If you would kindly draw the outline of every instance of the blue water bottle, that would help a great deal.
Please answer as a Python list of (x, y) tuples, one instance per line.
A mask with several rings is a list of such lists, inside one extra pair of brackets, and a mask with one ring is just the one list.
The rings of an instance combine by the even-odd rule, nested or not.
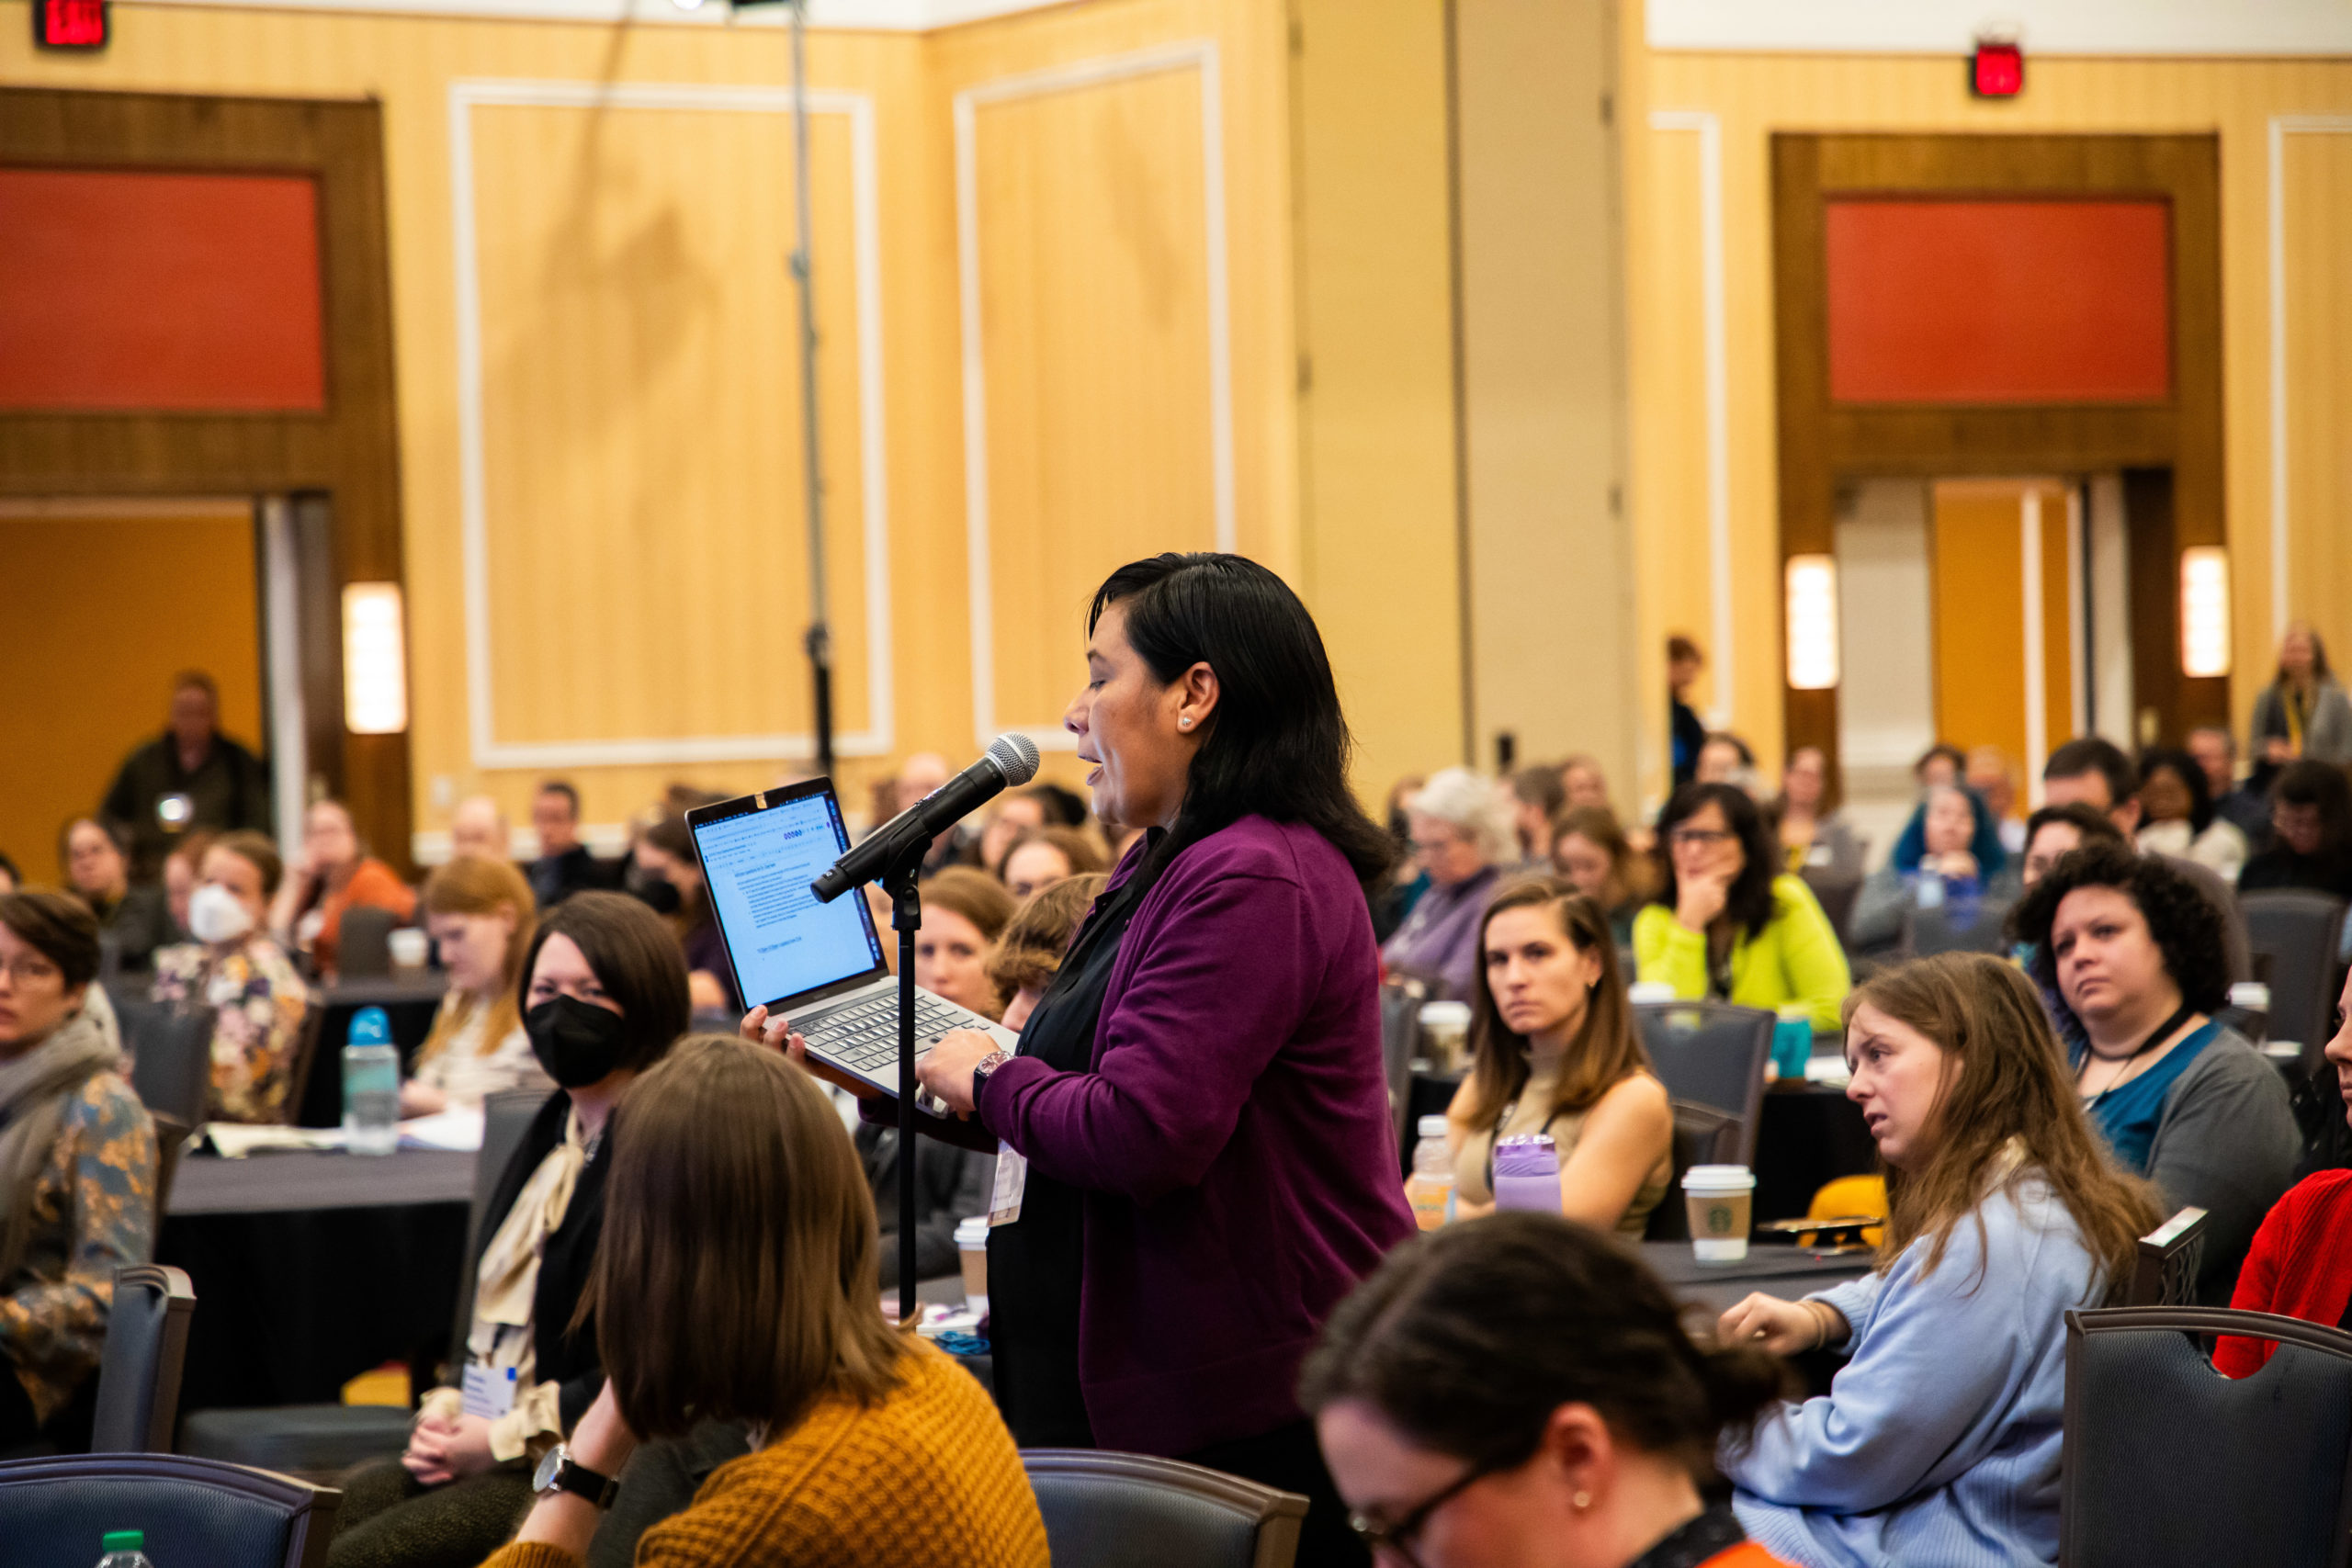
[(400, 1055), (390, 1038), (388, 1014), (381, 1007), (366, 1007), (354, 1013), (343, 1054), (344, 1123), (348, 1151), (356, 1155), (389, 1156), (397, 1149), (400, 1078)]

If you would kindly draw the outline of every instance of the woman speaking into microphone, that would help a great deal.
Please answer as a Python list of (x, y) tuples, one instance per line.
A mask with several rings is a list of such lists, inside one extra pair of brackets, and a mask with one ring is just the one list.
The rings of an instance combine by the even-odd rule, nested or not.
[(1349, 737), (1320, 637), (1300, 599), (1272, 571), (1238, 555), (1203, 553), (1141, 559), (1114, 571), (1091, 601), (1086, 685), (1065, 714), (1104, 820), (1145, 831), (1093, 908), (1010, 1057), (976, 1032), (948, 1034), (918, 1065), (923, 1085), (1015, 1155), (999, 1179), (1000, 1213), (1018, 1192), (1019, 1218), (994, 1226), (989, 1254), (998, 1395), (1023, 1446), (1089, 1446), (1178, 1457), (1310, 1496), (1300, 1563), (1363, 1562), (1295, 1393), (1300, 1364), (1330, 1309), (1415, 1227), (1403, 1200), (1380, 1048), (1377, 950), (1362, 886), (1394, 852), (1348, 789)]

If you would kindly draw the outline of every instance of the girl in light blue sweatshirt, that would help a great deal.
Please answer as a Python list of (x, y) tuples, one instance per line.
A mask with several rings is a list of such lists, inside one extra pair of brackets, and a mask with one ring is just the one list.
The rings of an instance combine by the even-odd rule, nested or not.
[(2065, 1310), (2098, 1305), (2129, 1276), (2137, 1239), (2161, 1217), (2154, 1189), (2115, 1168), (2082, 1111), (2038, 996), (2017, 970), (1986, 954), (1945, 954), (1883, 972), (1855, 992), (1846, 1007), (1851, 1087), (1886, 1168), (1890, 1216), (1873, 1273), (1796, 1302), (1753, 1294), (1723, 1315), (1720, 1338), (1782, 1352), (1843, 1346), (1849, 1357), (1826, 1395), (1781, 1407), (1718, 1455), (1750, 1538), (1804, 1568), (1998, 1568), (2057, 1559)]

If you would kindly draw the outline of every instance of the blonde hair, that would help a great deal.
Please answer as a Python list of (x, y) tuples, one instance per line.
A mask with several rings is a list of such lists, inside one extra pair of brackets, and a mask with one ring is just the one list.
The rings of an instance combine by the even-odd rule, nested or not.
[[(507, 908), (514, 914), (514, 929), (508, 940), (500, 986), (491, 1002), (476, 1049), (479, 1055), (489, 1055), (521, 1022), (518, 998), (523, 958), (529, 949), (537, 924), (536, 900), (527, 881), (511, 863), (464, 854), (434, 870), (421, 895), (425, 915), (488, 916)], [(439, 1010), (415, 1060), (420, 1065), (439, 1055), (485, 1005), (474, 995), (457, 993)]]

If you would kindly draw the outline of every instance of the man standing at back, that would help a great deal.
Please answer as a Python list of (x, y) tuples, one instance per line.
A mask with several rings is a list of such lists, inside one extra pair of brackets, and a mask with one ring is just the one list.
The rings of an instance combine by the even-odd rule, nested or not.
[(191, 670), (175, 679), (167, 731), (134, 750), (125, 760), (101, 806), (101, 815), (119, 826), (131, 840), (131, 879), (142, 882), (157, 878), (164, 859), (181, 833), (198, 829), (220, 832), (242, 829), (270, 831), (270, 783), (265, 764), (248, 749), (219, 732), (219, 689), (209, 674)]

